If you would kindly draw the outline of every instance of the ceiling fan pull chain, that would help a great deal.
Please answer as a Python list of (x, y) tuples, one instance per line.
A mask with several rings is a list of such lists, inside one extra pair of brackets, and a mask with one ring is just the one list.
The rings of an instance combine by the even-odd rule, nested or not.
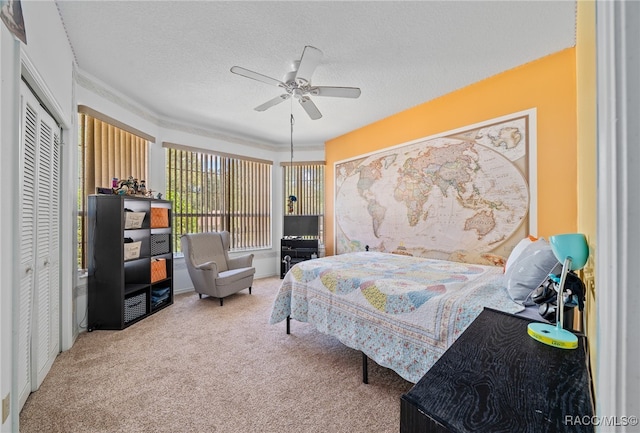
[(295, 122), (293, 115), (291, 111), (290, 120), (290, 138), (291, 156), (291, 160), (290, 162), (292, 167), (293, 161), (293, 151), (294, 153), (293, 144), (293, 126)]

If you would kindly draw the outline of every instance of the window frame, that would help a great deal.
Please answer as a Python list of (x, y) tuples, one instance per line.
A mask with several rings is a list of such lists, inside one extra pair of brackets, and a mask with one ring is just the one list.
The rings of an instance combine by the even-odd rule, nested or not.
[[(123, 178), (131, 176), (136, 177), (140, 180), (148, 180), (149, 166), (149, 152), (151, 143), (156, 143), (154, 137), (84, 105), (78, 105), (78, 176), (77, 207), (77, 240), (78, 254), (76, 262), (79, 270), (83, 273), (86, 268), (87, 234), (87, 195), (96, 194), (95, 187), (111, 188), (113, 177)], [(101, 166), (99, 175), (101, 179), (96, 181), (95, 170), (88, 173), (89, 167), (94, 167), (99, 162)], [(95, 151), (97, 141), (104, 142), (97, 145), (103, 149), (96, 160)], [(92, 174), (95, 179), (87, 181)], [(89, 132), (88, 127), (94, 128)], [(90, 165), (88, 158), (92, 158)]]
[[(173, 204), (172, 222), (173, 230), (173, 251), (178, 257), (181, 253), (180, 236), (185, 233), (227, 230), (231, 235), (230, 251), (243, 251), (273, 248), (272, 230), (272, 188), (273, 162), (265, 160), (203, 149), (174, 143), (163, 142), (163, 146), (166, 150), (166, 167), (167, 197)], [(210, 218), (212, 211), (216, 214), (215, 218)]]
[[(300, 161), (298, 162), (281, 162), (282, 172), (282, 191), (284, 199), (283, 210), (283, 215), (319, 215), (319, 234), (318, 238), (320, 243), (324, 245), (325, 235), (325, 191), (326, 161)], [(289, 200), (292, 195), (296, 197), (293, 203)], [(290, 207), (292, 205), (292, 212)]]

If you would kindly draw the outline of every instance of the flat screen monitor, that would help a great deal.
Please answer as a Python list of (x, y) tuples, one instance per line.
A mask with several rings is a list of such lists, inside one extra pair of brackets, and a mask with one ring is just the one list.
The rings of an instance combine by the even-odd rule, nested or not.
[(283, 237), (311, 236), (316, 237), (319, 235), (319, 219), (318, 215), (284, 215)]

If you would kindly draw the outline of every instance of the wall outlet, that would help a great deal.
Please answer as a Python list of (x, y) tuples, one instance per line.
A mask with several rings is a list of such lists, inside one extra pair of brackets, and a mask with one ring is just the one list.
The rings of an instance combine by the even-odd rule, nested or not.
[(6, 421), (9, 415), (10, 411), (10, 393), (8, 393), (5, 398), (2, 399), (2, 425)]

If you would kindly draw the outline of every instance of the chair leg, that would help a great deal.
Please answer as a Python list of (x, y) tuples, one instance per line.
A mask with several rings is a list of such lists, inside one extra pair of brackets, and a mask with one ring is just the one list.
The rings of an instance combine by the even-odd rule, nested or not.
[(249, 294), (251, 294), (252, 287), (250, 285), (249, 290)]
[(202, 299), (202, 295), (203, 294), (199, 293), (199, 299)]
[(220, 306), (223, 306), (223, 298), (220, 298)]

